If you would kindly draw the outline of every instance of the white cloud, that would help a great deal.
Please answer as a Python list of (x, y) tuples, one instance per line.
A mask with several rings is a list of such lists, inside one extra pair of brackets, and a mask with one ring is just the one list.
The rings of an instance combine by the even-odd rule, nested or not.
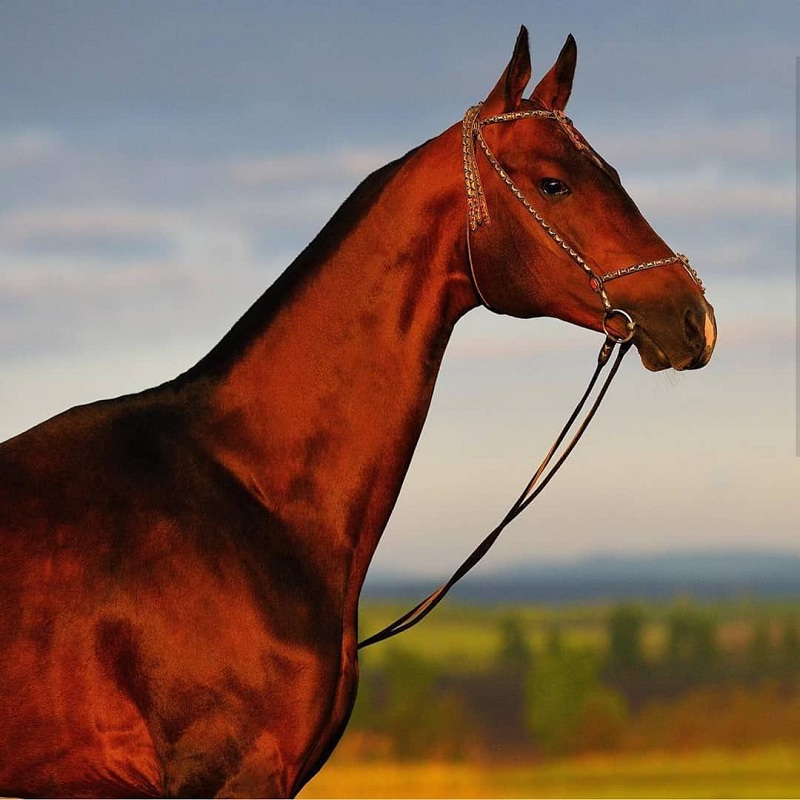
[(667, 214), (677, 218), (697, 220), (749, 218), (753, 223), (766, 217), (790, 219), (795, 215), (796, 192), (793, 180), (762, 180), (747, 176), (731, 175), (717, 169), (708, 167), (679, 173), (633, 176), (625, 180), (626, 187), (639, 206), (651, 213)]
[(159, 209), (147, 209), (97, 206), (80, 208), (53, 208), (41, 207), (35, 210), (21, 211), (5, 216), (0, 222), (0, 237), (9, 241), (23, 242), (29, 239), (45, 235), (76, 236), (94, 235), (98, 233), (127, 234), (141, 235), (156, 232), (160, 233), (174, 225), (182, 216)]
[(329, 153), (312, 152), (236, 160), (229, 165), (227, 172), (228, 178), (235, 185), (243, 187), (269, 186), (276, 184), (317, 184), (335, 181), (358, 182), (370, 173), (403, 153), (386, 149), (365, 149), (361, 150), (345, 150)]
[[(27, 357), (35, 353), (122, 345), (126, 342), (205, 332), (219, 336), (269, 283), (275, 270), (256, 256), (252, 233), (248, 226), (215, 211), (127, 206), (111, 207), (55, 208), (21, 211), (0, 220), (0, 302), (6, 310), (0, 321), (0, 353), (8, 357)], [(165, 241), (169, 246), (150, 250), (136, 245), (156, 239)], [(106, 247), (109, 241), (120, 253)]]
[(49, 158), (57, 152), (60, 143), (57, 137), (48, 131), (33, 129), (29, 129), (7, 134), (0, 138), (0, 171), (4, 171), (33, 165)]
[(624, 169), (627, 164), (646, 162), (651, 164), (673, 160), (695, 163), (709, 161), (726, 161), (749, 164), (784, 159), (793, 148), (791, 138), (781, 133), (773, 120), (758, 118), (746, 118), (736, 122), (717, 120), (707, 122), (689, 118), (685, 120), (670, 120), (666, 125), (662, 122), (651, 130), (622, 133), (607, 133), (601, 149), (602, 155)]
[[(121, 249), (133, 245), (139, 240), (161, 239), (170, 244), (174, 254), (169, 260), (179, 263), (194, 264), (200, 268), (210, 263), (219, 264), (221, 259), (233, 263), (252, 260), (252, 247), (249, 232), (229, 216), (200, 209), (180, 209), (130, 206), (76, 208), (46, 208), (13, 213), (0, 220), (0, 259), (6, 250), (7, 272), (13, 271), (13, 262), (20, 263), (18, 251), (48, 240), (64, 243), (67, 258), (70, 244), (103, 240), (118, 241)], [(50, 264), (64, 262), (65, 256), (54, 255), (48, 259)], [(111, 259), (109, 269), (118, 270), (120, 266)], [(80, 266), (72, 265), (75, 271), (80, 273)], [(45, 271), (49, 271), (46, 265), (37, 265)]]

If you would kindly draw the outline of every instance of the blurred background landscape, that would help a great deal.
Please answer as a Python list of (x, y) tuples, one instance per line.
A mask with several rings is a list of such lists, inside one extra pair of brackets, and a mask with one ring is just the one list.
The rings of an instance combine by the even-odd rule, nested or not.
[[(794, 554), (766, 554), (753, 551), (660, 558), (597, 558), (510, 570), (488, 577), (477, 576), (419, 626), (397, 639), (362, 651), (362, 682), (351, 724), (331, 762), (303, 793), (303, 797), (794, 797), (800, 792), (800, 562)], [(371, 581), (362, 610), (362, 630), (370, 633), (390, 621), (433, 587), (385, 577)]]

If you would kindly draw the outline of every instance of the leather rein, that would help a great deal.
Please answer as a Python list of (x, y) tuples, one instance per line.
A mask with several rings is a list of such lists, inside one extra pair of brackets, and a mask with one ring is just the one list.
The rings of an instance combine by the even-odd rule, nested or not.
[[(632, 343), (637, 324), (629, 313), (612, 305), (604, 287), (611, 280), (654, 268), (681, 263), (703, 293), (703, 284), (685, 256), (677, 253), (660, 259), (636, 264), (601, 275), (539, 214), (493, 155), (482, 134), (482, 129), (489, 125), (531, 118), (555, 119), (578, 150), (584, 153), (606, 172), (609, 168), (561, 111), (537, 109), (504, 113), (480, 119), (480, 103), (466, 110), (462, 126), (462, 151), (468, 211), (468, 222), (466, 238), (470, 274), (477, 296), (487, 309), (494, 311), (479, 287), (472, 258), (470, 234), (491, 223), (476, 158), (476, 142), (480, 147), (491, 166), (536, 222), (589, 277), (589, 287), (600, 296), (603, 307), (602, 327), (605, 339), (598, 356), (595, 370), (584, 393), (556, 439), (523, 491), (500, 522), (480, 543), (446, 582), (413, 608), (381, 630), (358, 643), (360, 649), (395, 636), (416, 625), (435, 608), (461, 579), (482, 560), (507, 526), (535, 500), (570, 455), (595, 415)], [(572, 437), (548, 471), (548, 467), (584, 408), (617, 344), (621, 345), (612, 366), (598, 393)], [(625, 324), (625, 333), (619, 336), (609, 329), (609, 320), (620, 316)]]

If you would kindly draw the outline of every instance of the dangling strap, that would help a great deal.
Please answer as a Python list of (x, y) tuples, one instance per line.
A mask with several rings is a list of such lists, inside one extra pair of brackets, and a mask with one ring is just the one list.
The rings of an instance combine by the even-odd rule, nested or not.
[(397, 635), (417, 624), (434, 609), (456, 584), (487, 554), (507, 525), (523, 512), (541, 492), (560, 468), (579, 441), (598, 409), (626, 353), (631, 345), (630, 341), (622, 343), (612, 367), (594, 402), (563, 452), (546, 475), (545, 470), (577, 419), (592, 392), (603, 369), (608, 362), (617, 342), (608, 337), (600, 351), (597, 366), (587, 388), (570, 417), (538, 468), (519, 497), (502, 520), (475, 549), (456, 571), (449, 580), (416, 606), (380, 631), (358, 643), (358, 650)]

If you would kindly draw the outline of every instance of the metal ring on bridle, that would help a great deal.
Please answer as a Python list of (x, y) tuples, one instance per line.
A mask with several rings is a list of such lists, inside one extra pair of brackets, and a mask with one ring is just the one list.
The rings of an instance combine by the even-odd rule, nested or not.
[[(625, 311), (621, 309), (611, 308), (606, 311), (602, 319), (602, 327), (604, 332), (609, 339), (618, 344), (622, 344), (630, 341), (633, 337), (635, 333), (636, 324), (632, 317)], [(617, 315), (624, 317), (626, 321), (626, 326), (627, 334), (621, 337), (609, 330), (607, 323), (610, 318)]]

